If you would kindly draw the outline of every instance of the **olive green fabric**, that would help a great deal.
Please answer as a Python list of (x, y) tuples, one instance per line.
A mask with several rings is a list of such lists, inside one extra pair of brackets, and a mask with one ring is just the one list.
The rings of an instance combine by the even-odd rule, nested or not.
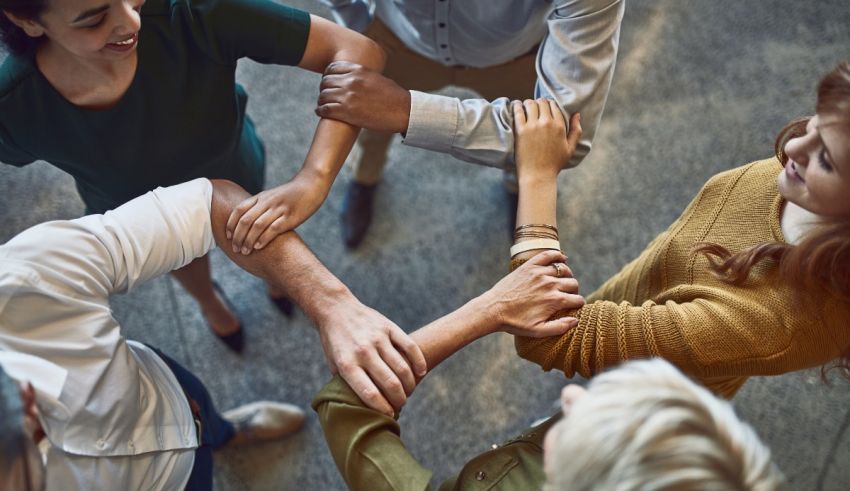
[(310, 14), (266, 0), (147, 0), (141, 11), (137, 72), (125, 95), (111, 108), (103, 110), (82, 109), (65, 100), (38, 70), (32, 57), (10, 55), (0, 69), (0, 162), (20, 166), (42, 159), (73, 175), (89, 213), (99, 213), (115, 207), (158, 186), (173, 185), (199, 177), (232, 179), (254, 194), (263, 188), (265, 155), (250, 119), (245, 114), (247, 94), (235, 81), (236, 61), (244, 56), (262, 63), (297, 65), (303, 56), (310, 27)]
[[(312, 406), (317, 413), (332, 455), (349, 488), (354, 491), (401, 491), (430, 490), (431, 471), (422, 467), (410, 453), (401, 441), (400, 428), (396, 420), (366, 407), (341, 377), (337, 376), (314, 397)], [(487, 452), (477, 456), (465, 464), (460, 473), (440, 486), (439, 491), (500, 490), (529, 490), (540, 489), (544, 482), (542, 441), (545, 433), (557, 420), (556, 416)]]

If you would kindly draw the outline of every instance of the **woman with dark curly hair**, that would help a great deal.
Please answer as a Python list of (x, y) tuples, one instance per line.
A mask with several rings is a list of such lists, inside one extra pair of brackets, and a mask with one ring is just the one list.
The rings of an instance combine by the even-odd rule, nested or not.
[[(0, 162), (20, 166), (42, 159), (72, 175), (88, 214), (102, 213), (156, 187), (173, 185), (199, 177), (232, 179), (254, 195), (235, 210), (228, 225), (233, 248), (247, 254), (266, 245), (271, 239), (303, 222), (321, 205), (357, 134), (357, 128), (335, 121), (321, 119), (301, 170), (289, 182), (264, 192), (265, 150), (246, 111), (247, 93), (235, 80), (236, 61), (246, 57), (262, 63), (290, 65), (321, 73), (334, 61), (358, 59), (380, 70), (383, 66), (383, 52), (373, 41), (325, 20), (269, 0), (0, 0), (0, 36), (10, 54), (0, 69)], [(198, 303), (211, 329), (237, 351), (242, 348), (241, 324), (210, 277), (209, 260), (204, 256), (174, 274)], [(282, 293), (270, 289), (269, 294), (282, 311), (292, 310)]]

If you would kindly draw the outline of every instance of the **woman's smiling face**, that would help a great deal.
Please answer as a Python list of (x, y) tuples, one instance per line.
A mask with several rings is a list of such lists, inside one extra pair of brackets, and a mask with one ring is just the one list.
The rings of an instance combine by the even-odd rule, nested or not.
[(804, 135), (791, 139), (785, 144), (784, 151), (788, 158), (786, 163), (784, 172), (780, 174), (778, 182), (780, 194), (787, 200), (821, 217), (840, 218), (850, 218), (850, 121), (840, 114), (827, 113), (816, 115), (809, 120)]
[(141, 25), (140, 12), (145, 0), (51, 0), (45, 10), (37, 19), (17, 22), (32, 37), (45, 36), (47, 41), (41, 47), (60, 51), (83, 60), (94, 61), (111, 61), (123, 59), (135, 50)]

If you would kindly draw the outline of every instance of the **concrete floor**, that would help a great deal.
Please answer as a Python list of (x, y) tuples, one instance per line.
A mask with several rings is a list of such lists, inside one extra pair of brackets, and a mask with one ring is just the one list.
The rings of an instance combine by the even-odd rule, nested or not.
[[(770, 155), (775, 133), (789, 119), (813, 112), (815, 82), (837, 62), (850, 56), (850, 9), (846, 0), (795, 1), (789, 0), (628, 0), (619, 61), (607, 109), (592, 152), (580, 168), (561, 175), (559, 222), (573, 268), (588, 293), (635, 255), (674, 220), (708, 177), (722, 170)], [(319, 257), (365, 302), (410, 331), (450, 311), (495, 283), (507, 268), (506, 206), (498, 171), (395, 145), (370, 236), (355, 253), (341, 246), (337, 216), (347, 175), (340, 177), (323, 208), (298, 230)], [(114, 309), (128, 336), (156, 345), (199, 374), (223, 409), (259, 398), (287, 400), (305, 407), (329, 376), (315, 331), (301, 312), (292, 319), (282, 318), (265, 299), (262, 283), (213, 252), (214, 274), (236, 305), (248, 332), (246, 354), (237, 357), (211, 336), (193, 302), (170, 278), (161, 278), (115, 300)], [(525, 427), (536, 417), (548, 414), (564, 381), (563, 374), (547, 373), (515, 356), (509, 336), (496, 335), (476, 343), (439, 366), (420, 386), (401, 417), (404, 438), (416, 456), (441, 480), (457, 470), (464, 460)], [(734, 401), (739, 412), (772, 448), (777, 462), (798, 490), (844, 490), (850, 481), (850, 383), (834, 377), (830, 387), (820, 382), (818, 370), (750, 381)], [(251, 95), (249, 109), (268, 148), (270, 185), (284, 182), (300, 167), (316, 121), (312, 113), (319, 77), (292, 69), (243, 63), (238, 76)], [(218, 454), (216, 489), (328, 490), (345, 488), (327, 451), (315, 415), (311, 411), (306, 429), (285, 442)], [(77, 217), (83, 210), (70, 178), (42, 162), (20, 169), (0, 165), (0, 242), (41, 221)], [(291, 3), (324, 16), (328, 12), (315, 1), (298, 0)]]

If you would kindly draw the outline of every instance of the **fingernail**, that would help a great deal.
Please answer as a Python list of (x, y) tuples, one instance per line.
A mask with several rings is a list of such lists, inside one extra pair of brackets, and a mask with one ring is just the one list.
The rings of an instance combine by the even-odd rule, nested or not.
[(579, 323), (578, 319), (575, 318), (574, 317), (570, 323), (570, 326), (574, 328), (575, 327), (579, 324)]
[(259, 243), (258, 243), (254, 245), (254, 249), (257, 250), (261, 249), (265, 246), (263, 245)]
[(233, 253), (238, 253), (239, 251), (239, 250), (238, 246), (234, 245), (233, 244), (232, 249)]
[(226, 233), (226, 237), (228, 240), (232, 239), (232, 233), (228, 231)]
[(246, 246), (242, 248), (241, 251), (243, 255), (248, 255), (248, 254), (250, 251), (250, 249)]

